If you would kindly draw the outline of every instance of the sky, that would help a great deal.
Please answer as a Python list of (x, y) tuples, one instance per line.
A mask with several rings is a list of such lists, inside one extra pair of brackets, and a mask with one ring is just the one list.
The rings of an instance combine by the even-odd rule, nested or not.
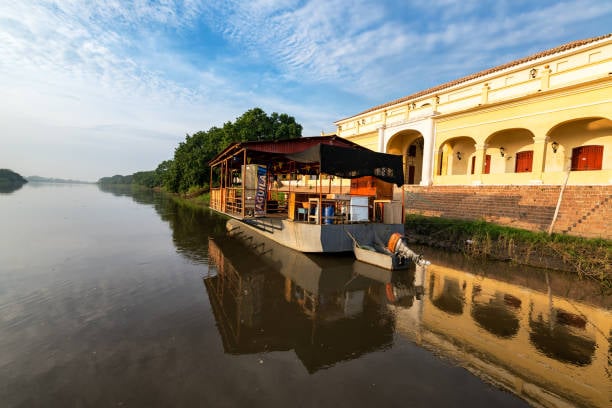
[(256, 106), (269, 113), (289, 113), (304, 127), (303, 136), (312, 136), (335, 130), (333, 122), (406, 95), (575, 40), (608, 34), (612, 26), (612, 2), (603, 0), (460, 0), (277, 0), (232, 1), (116, 0), (0, 0), (0, 168), (9, 168), (24, 176), (40, 176), (95, 181), (102, 177), (155, 169), (159, 163), (173, 157), (175, 147), (189, 135), (235, 119)]

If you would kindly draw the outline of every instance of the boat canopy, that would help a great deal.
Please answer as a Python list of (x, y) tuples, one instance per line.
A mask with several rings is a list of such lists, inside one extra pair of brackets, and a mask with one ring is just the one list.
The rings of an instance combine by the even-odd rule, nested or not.
[(392, 183), (401, 186), (404, 182), (402, 157), (398, 155), (387, 154), (375, 152), (365, 148), (360, 148), (348, 147), (325, 144), (318, 144), (301, 152), (284, 155), (290, 160), (300, 163), (320, 164), (320, 172), (340, 177), (349, 179), (367, 176), (373, 176), (384, 181)]
[(309, 137), (277, 141), (243, 142), (235, 143), (229, 146), (209, 162), (211, 168), (225, 162), (229, 168), (237, 168), (247, 162), (265, 165), (279, 173), (291, 171), (310, 175), (314, 171), (339, 177), (352, 179), (364, 176), (373, 176), (384, 181), (401, 186), (404, 182), (402, 156), (375, 152), (353, 142), (334, 135), (335, 136)]

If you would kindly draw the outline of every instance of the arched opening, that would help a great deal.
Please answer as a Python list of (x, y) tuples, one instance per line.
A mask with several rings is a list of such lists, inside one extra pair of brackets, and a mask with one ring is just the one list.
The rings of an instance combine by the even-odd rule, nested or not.
[(415, 130), (406, 130), (398, 133), (393, 136), (388, 143), (386, 148), (386, 152), (392, 154), (401, 154), (403, 158), (404, 168), (404, 174), (405, 184), (420, 184), (422, 177), (423, 156), (424, 146), (424, 139), (421, 133)]
[(505, 129), (494, 133), (489, 136), (486, 141), (487, 148), (486, 155), (490, 156), (488, 166), (489, 174), (496, 174), (518, 172), (531, 172), (533, 160), (534, 140), (534, 136), (528, 129), (516, 128), (514, 129)]
[(612, 169), (612, 152), (606, 150), (603, 146), (609, 146), (612, 142), (612, 120), (599, 117), (593, 118), (582, 118), (560, 123), (548, 132), (547, 160), (545, 164), (545, 171), (549, 172), (573, 170), (571, 171), (593, 170)]
[(436, 280), (436, 276), (432, 274), (429, 285), (429, 297), (433, 305), (444, 312), (454, 315), (462, 315), (465, 301), (464, 290), (464, 285), (460, 284), (459, 280), (447, 277), (438, 277)]
[(501, 338), (510, 338), (516, 335), (519, 329), (519, 321), (518, 312), (521, 306), (521, 300), (509, 294), (496, 291), (493, 293), (486, 293), (479, 285), (475, 285), (473, 289), (472, 305), (471, 314), (475, 321), (484, 329), (494, 335)]
[(475, 140), (469, 137), (465, 136), (450, 139), (444, 142), (440, 147), (438, 155), (437, 170), (437, 175), (467, 175), (472, 169), (472, 164), (475, 153)]
[(530, 331), (529, 335), (530, 341), (539, 351), (549, 357), (562, 362), (573, 364), (579, 366), (585, 366), (591, 364), (596, 348), (596, 344), (595, 340), (585, 333), (584, 329), (586, 322), (582, 317), (563, 310), (556, 309), (551, 311), (551, 315), (547, 319), (539, 313), (535, 316), (530, 314), (529, 321)]

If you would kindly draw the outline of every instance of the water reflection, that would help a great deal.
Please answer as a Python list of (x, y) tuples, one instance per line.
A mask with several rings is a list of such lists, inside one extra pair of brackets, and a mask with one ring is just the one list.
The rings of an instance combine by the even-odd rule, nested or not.
[(491, 293), (486, 293), (480, 285), (475, 285), (473, 290), (472, 301), (472, 316), (479, 325), (489, 332), (499, 337), (504, 338), (513, 337), (518, 332), (519, 326), (518, 312), (521, 306), (521, 300), (512, 295), (495, 290)]
[(209, 236), (225, 234), (225, 219), (216, 213), (198, 207), (181, 204), (167, 195), (157, 193), (149, 189), (118, 185), (98, 185), (100, 190), (121, 197), (128, 197), (139, 204), (152, 206), (159, 215), (162, 220), (168, 223), (172, 231), (172, 239), (177, 251), (190, 260), (200, 263), (206, 263), (208, 256), (206, 243)]
[(520, 396), (533, 404), (552, 407), (567, 404), (581, 406), (607, 406), (609, 396), (608, 339), (611, 324), (610, 311), (552, 295), (551, 282), (548, 292), (532, 290), (500, 280), (467, 273), (462, 270), (434, 263), (426, 269), (397, 274), (345, 258), (308, 256), (288, 249), (257, 236), (246, 236), (209, 240), (210, 274), (204, 280), (226, 351), (239, 354), (278, 350), (293, 350), (310, 373), (374, 351), (394, 347), (394, 332), (419, 345), (464, 366), (474, 373)]
[(547, 292), (516, 285), (494, 278), (471, 274), (455, 268), (434, 263), (428, 269), (428, 292), (419, 314), (399, 312), (396, 325), (404, 335), (426, 348), (449, 357), (472, 371), (521, 396), (534, 405), (553, 407), (566, 405), (603, 407), (609, 406), (611, 391), (610, 385), (609, 352), (610, 346), (608, 334), (612, 325), (612, 316), (609, 310), (555, 295), (551, 283), (547, 278)]
[[(203, 281), (225, 353), (233, 355), (250, 355), (263, 352), (282, 351), (293, 353), (309, 373), (315, 373), (381, 350), (396, 350), (401, 342), (415, 344), (457, 364), (536, 405), (548, 407), (564, 406), (607, 407), (610, 402), (610, 371), (612, 320), (609, 297), (598, 295), (597, 288), (563, 275), (555, 275), (506, 264), (481, 264), (456, 255), (430, 251), (425, 256), (433, 262), (428, 268), (397, 274), (354, 261), (351, 256), (307, 256), (253, 236), (226, 237), (222, 219), (205, 211), (182, 206), (156, 195), (141, 195), (134, 200), (152, 206), (172, 229), (172, 238), (177, 251), (185, 257), (198, 263), (209, 262)], [(407, 375), (400, 370), (393, 375)]]
[(429, 294), (432, 304), (441, 310), (453, 315), (460, 315), (463, 313), (463, 309), (465, 298), (464, 294), (465, 284), (460, 284), (459, 280), (451, 277), (441, 277), (441, 279), (436, 279), (436, 275), (431, 275), (430, 277)]
[(10, 194), (22, 188), (24, 184), (3, 183), (0, 183), (0, 194)]
[(256, 353), (266, 351), (293, 350), (309, 373), (335, 365), (339, 362), (356, 358), (372, 351), (388, 348), (392, 345), (395, 328), (394, 315), (387, 310), (387, 285), (399, 294), (392, 301), (404, 301), (414, 293), (411, 274), (395, 277), (392, 283), (386, 271), (370, 267), (361, 269), (368, 277), (354, 271), (352, 259), (346, 258), (308, 256), (288, 249), (267, 240), (252, 237), (244, 240), (221, 238), (209, 240), (210, 274), (203, 279), (226, 352), (234, 354)]
[(556, 360), (580, 366), (585, 366), (591, 364), (596, 348), (596, 343), (593, 334), (587, 331), (587, 319), (580, 316), (560, 309), (552, 308), (547, 313), (541, 310), (532, 310), (529, 317), (530, 335), (530, 340), (536, 348), (547, 356)]

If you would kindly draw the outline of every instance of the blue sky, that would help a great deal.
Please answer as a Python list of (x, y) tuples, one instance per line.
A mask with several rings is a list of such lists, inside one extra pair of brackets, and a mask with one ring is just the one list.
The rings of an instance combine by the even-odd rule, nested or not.
[(25, 176), (36, 175), (94, 181), (103, 176), (153, 169), (163, 160), (171, 158), (175, 147), (186, 135), (234, 120), (247, 110), (257, 106), (268, 112), (288, 113), (304, 126), (304, 137), (334, 130), (333, 122), (377, 105), (466, 75), (572, 41), (609, 33), (612, 19), (612, 2), (601, 0), (534, 1), (512, 0), (430, 0), (426, 1), (398, 0), (352, 1), (341, 0), (159, 1), (1, 0), (0, 5), (0, 168), (10, 168)]

